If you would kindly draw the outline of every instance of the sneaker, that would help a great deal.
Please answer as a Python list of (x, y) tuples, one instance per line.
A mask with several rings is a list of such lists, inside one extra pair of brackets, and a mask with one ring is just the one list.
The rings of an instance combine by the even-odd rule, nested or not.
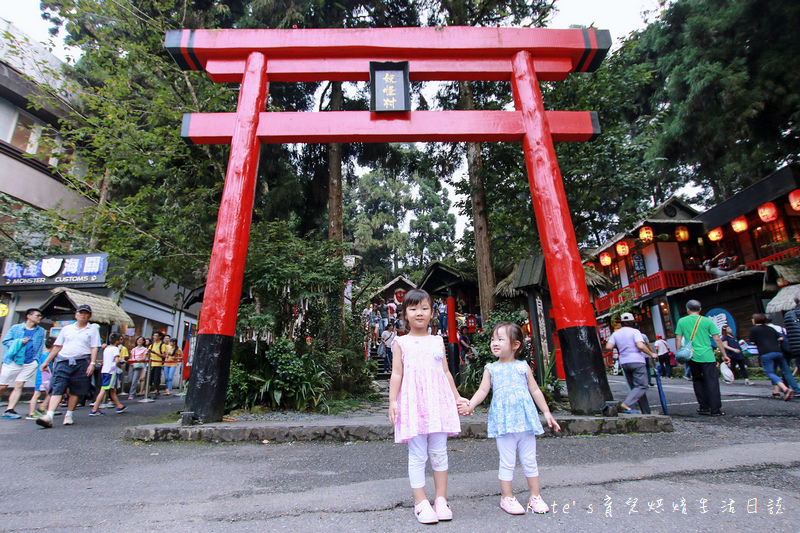
[(127, 410), (127, 406), (123, 405), (121, 408), (117, 408), (116, 411), (116, 413), (121, 413), (126, 411)]
[(54, 416), (59, 416), (63, 414), (61, 411), (56, 410), (54, 413)]
[(22, 418), (21, 416), (12, 409), (10, 409), (5, 411), (1, 418), (4, 419), (18, 419)]
[(500, 506), (502, 510), (510, 514), (515, 515), (522, 515), (526, 513), (526, 511), (521, 505), (516, 498), (512, 496), (513, 497), (505, 497), (501, 498)]
[(73, 416), (68, 413), (69, 414), (66, 414), (63, 421), (63, 425), (73, 425), (74, 423)]
[(745, 385), (754, 385), (753, 382), (752, 382), (748, 379), (745, 380)]
[[(787, 389), (787, 390), (783, 398), (784, 401), (788, 401), (793, 397), (793, 393), (794, 394), (792, 389)], [(6, 418), (5, 414), (2, 418)], [(8, 411), (5, 412), (8, 413)]]
[(45, 416), (43, 415), (37, 411), (34, 412), (27, 415), (26, 420), (36, 420), (42, 416)]
[(531, 496), (529, 500), (528, 507), (533, 513), (539, 514), (543, 514), (548, 513), (550, 509), (541, 497), (542, 496)]
[(444, 497), (439, 497), (435, 499), (434, 505), (434, 509), (437, 517), (439, 521), (447, 521), (452, 520), (453, 514), (451, 509)]
[(134, 395), (129, 395), (128, 398), (129, 402), (131, 400), (133, 400), (135, 399)]
[(105, 413), (99, 410), (91, 410), (89, 414), (89, 416), (101, 416), (105, 415)]
[(37, 424), (44, 428), (52, 428), (53, 424), (53, 420), (50, 416), (46, 415), (42, 415), (44, 416), (39, 417), (36, 421)]
[(428, 500), (425, 500), (420, 503), (415, 505), (414, 512), (417, 519), (420, 523), (427, 524), (435, 524), (439, 521), (436, 513)]

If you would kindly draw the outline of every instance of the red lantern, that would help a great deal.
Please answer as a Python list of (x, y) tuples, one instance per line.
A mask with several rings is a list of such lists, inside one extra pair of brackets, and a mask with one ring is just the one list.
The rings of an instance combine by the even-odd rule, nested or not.
[(792, 209), (796, 211), (800, 211), (800, 189), (796, 189), (789, 194), (789, 199)]
[(602, 266), (606, 267), (610, 265), (612, 261), (612, 259), (609, 253), (605, 252), (604, 252), (600, 254), (599, 259)]
[(651, 227), (647, 226), (643, 226), (639, 231), (639, 239), (643, 242), (649, 242), (653, 241), (654, 233)]
[(748, 225), (747, 220), (745, 216), (741, 216), (731, 221), (731, 226), (735, 233), (742, 233), (748, 229)]
[(628, 245), (625, 241), (621, 241), (616, 244), (616, 251), (619, 256), (627, 256), (629, 253), (629, 249)]
[(675, 230), (675, 234), (676, 240), (680, 242), (686, 242), (689, 238), (689, 229), (685, 226), (678, 226)]
[(776, 205), (772, 202), (768, 202), (758, 208), (758, 213), (759, 217), (763, 222), (768, 223), (776, 220), (778, 215)]
[(708, 233), (708, 238), (712, 241), (717, 241), (721, 240), (723, 236), (723, 232), (721, 228), (716, 228)]

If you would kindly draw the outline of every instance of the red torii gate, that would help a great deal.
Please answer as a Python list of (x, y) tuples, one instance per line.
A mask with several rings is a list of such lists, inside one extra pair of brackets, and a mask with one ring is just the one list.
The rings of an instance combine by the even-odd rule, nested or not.
[[(514, 141), (523, 144), (532, 197), (544, 254), (573, 413), (583, 414), (598, 413), (611, 396), (605, 373), (596, 325), (553, 145), (554, 141), (591, 141), (599, 132), (597, 117), (593, 112), (544, 111), (538, 81), (562, 81), (571, 72), (594, 72), (612, 44), (608, 30), (582, 29), (559, 30), (534, 28), (431, 27), (427, 28), (250, 30), (176, 30), (167, 32), (165, 47), (183, 70), (205, 70), (214, 82), (241, 82), (236, 113), (185, 114), (181, 136), (196, 144), (231, 144), (231, 150), (210, 264), (186, 407), (202, 422), (220, 421), (222, 417), (252, 215), (257, 168), (261, 143)], [(408, 61), (410, 81), (455, 80), (511, 81), (516, 111), (419, 111), (390, 113), (354, 112), (265, 112), (268, 82), (369, 81), (370, 61)]]

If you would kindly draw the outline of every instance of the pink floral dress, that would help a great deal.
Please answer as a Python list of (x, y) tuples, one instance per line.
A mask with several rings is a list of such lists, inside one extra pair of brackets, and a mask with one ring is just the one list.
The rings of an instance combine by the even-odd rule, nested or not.
[(432, 335), (422, 336), (405, 335), (394, 340), (400, 347), (403, 364), (403, 379), (398, 395), (398, 413), (395, 426), (395, 442), (407, 442), (414, 436), (445, 431), (449, 436), (457, 435), (461, 431), (456, 402), (449, 382), (443, 370), (444, 345), (441, 337)]

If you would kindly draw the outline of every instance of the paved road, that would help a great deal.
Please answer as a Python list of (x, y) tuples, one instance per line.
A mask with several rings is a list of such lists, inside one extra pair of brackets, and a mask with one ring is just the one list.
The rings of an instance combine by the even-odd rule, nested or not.
[[(702, 532), (800, 531), (800, 402), (780, 402), (767, 398), (770, 388), (764, 381), (753, 387), (723, 386), (725, 417), (714, 419), (695, 416), (690, 382), (676, 379), (665, 383), (676, 430), (673, 434), (540, 439), (538, 455), (544, 496), (555, 510), (547, 515), (508, 516), (498, 508), (497, 453), (492, 440), (454, 440), (450, 442), (450, 499), (455, 515), (453, 522), (424, 527), (414, 521), (406, 475), (406, 447), (389, 442), (207, 445), (191, 443), (134, 444), (117, 439), (123, 426), (158, 421), (182, 408), (179, 399), (132, 405), (129, 413), (89, 419), (87, 409), (76, 413), (76, 426), (42, 430), (29, 421), (0, 421), (0, 461), (5, 481), (0, 488), (0, 531), (231, 531), (417, 531), (434, 529), (448, 531), (493, 531), (612, 532), (627, 531)], [(611, 382), (616, 397), (624, 397), (625, 383), (612, 375)], [(522, 500), (524, 479), (518, 469), (514, 486)]]

